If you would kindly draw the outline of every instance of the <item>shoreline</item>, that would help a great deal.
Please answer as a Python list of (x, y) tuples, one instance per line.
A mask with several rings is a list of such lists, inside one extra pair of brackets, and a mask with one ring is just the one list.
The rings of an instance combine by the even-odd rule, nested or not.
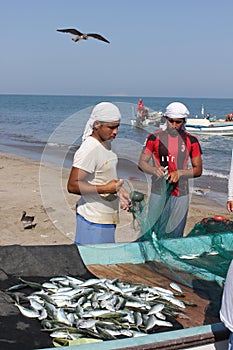
[[(1, 197), (0, 224), (1, 234), (0, 245), (10, 245), (14, 244), (25, 245), (49, 245), (72, 244), (75, 230), (75, 207), (78, 196), (67, 193), (66, 186), (70, 170), (67, 168), (60, 168), (52, 164), (41, 164), (41, 161), (26, 158), (17, 154), (0, 151), (0, 166), (1, 182), (0, 187)], [(200, 221), (203, 217), (211, 217), (215, 215), (221, 215), (226, 216), (232, 219), (224, 206), (219, 204), (211, 198), (210, 194), (212, 190), (206, 194), (198, 193), (198, 188), (194, 187), (195, 191), (192, 192), (188, 218), (185, 230), (185, 235), (190, 232), (194, 225)], [(132, 214), (121, 210), (120, 213), (120, 223), (117, 228), (116, 233), (116, 243), (132, 241), (136, 239), (138, 233), (132, 228)], [(35, 227), (31, 229), (24, 229), (22, 222), (20, 220), (24, 209), (28, 215), (35, 216)], [(133, 184), (135, 190), (141, 191), (145, 193), (145, 183), (136, 179), (129, 179)], [(209, 184), (205, 184), (207, 189)]]

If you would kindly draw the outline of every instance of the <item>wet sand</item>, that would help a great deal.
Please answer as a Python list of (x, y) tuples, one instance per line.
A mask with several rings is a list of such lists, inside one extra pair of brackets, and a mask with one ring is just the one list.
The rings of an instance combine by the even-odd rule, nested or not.
[[(73, 243), (75, 228), (75, 207), (78, 196), (69, 194), (66, 189), (67, 180), (69, 175), (69, 169), (63, 168), (62, 169), (50, 164), (40, 164), (40, 162), (19, 156), (15, 154), (0, 152), (0, 178), (1, 176), (0, 189), (1, 198), (0, 205), (0, 245), (11, 245), (15, 244), (24, 245), (50, 245), (69, 244)], [(193, 187), (188, 218), (185, 230), (185, 235), (190, 232), (194, 225), (203, 218), (218, 215), (223, 215), (233, 219), (227, 212), (224, 206), (212, 200), (209, 195), (212, 190), (208, 184), (202, 184), (202, 190), (195, 186)], [(132, 214), (121, 210), (120, 215), (121, 221), (116, 230), (116, 242), (125, 242), (134, 240), (139, 233), (132, 228)], [(24, 209), (29, 216), (35, 216), (34, 223), (34, 227), (26, 229), (20, 220)], [(133, 184), (134, 189), (146, 193), (149, 187), (143, 182), (131, 178), (130, 180)], [(207, 189), (206, 193), (203, 189)]]

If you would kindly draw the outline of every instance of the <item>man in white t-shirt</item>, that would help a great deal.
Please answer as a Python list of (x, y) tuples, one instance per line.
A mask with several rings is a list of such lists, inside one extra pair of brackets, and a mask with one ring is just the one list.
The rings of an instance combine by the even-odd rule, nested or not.
[(123, 210), (129, 210), (131, 205), (129, 195), (122, 187), (124, 181), (118, 179), (116, 170), (118, 160), (117, 156), (111, 149), (111, 143), (118, 134), (118, 128), (120, 124), (121, 116), (119, 109), (114, 104), (107, 102), (102, 102), (95, 106), (87, 123), (85, 129), (83, 136), (83, 141), (80, 147), (76, 152), (74, 156), (73, 164), (67, 186), (69, 192), (80, 195), (81, 197), (77, 204), (77, 218), (75, 244), (90, 244), (111, 243), (115, 242), (115, 233), (116, 225), (119, 221), (119, 204)]

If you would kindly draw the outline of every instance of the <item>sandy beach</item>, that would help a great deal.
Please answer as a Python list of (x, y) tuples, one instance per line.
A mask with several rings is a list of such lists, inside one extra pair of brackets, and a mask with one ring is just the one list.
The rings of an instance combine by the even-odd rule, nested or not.
[[(45, 164), (13, 154), (0, 152), (0, 173), (1, 177), (0, 190), (1, 195), (0, 212), (0, 245), (49, 245), (72, 244), (73, 242), (75, 227), (75, 208), (77, 196), (69, 194), (66, 189), (66, 185), (69, 174), (69, 169), (61, 169), (49, 164)], [(209, 199), (201, 192), (192, 193), (188, 218), (185, 230), (185, 235), (190, 232), (195, 224), (205, 217), (211, 217), (215, 215), (222, 215), (230, 217), (224, 207)], [(118, 227), (116, 233), (116, 242), (122, 242), (134, 240), (138, 233), (133, 230), (132, 225), (132, 214), (121, 210), (120, 215), (121, 222)], [(24, 209), (28, 215), (35, 216), (33, 228), (25, 229), (23, 224), (20, 220)], [(139, 181), (133, 180), (135, 190), (145, 192), (145, 184)]]

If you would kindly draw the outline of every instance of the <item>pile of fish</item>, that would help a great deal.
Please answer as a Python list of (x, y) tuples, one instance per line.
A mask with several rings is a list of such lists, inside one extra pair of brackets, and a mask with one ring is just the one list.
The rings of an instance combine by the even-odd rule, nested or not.
[[(51, 337), (55, 338), (76, 340), (81, 337), (95, 338), (103, 340), (111, 340), (120, 338), (141, 336), (158, 331), (160, 327), (173, 327), (173, 323), (167, 320), (168, 319), (187, 316), (182, 312), (188, 304), (177, 297), (184, 297), (182, 290), (177, 284), (171, 282), (169, 290), (160, 287), (122, 282), (117, 279), (90, 279), (85, 281), (75, 277), (67, 276), (64, 277), (54, 277), (43, 283), (32, 282), (21, 279), (20, 284), (10, 287), (6, 292), (15, 299), (15, 304), (24, 316), (32, 318), (37, 318), (41, 323), (42, 330), (50, 332)], [(26, 296), (22, 291), (26, 287), (33, 288), (33, 292)]]

